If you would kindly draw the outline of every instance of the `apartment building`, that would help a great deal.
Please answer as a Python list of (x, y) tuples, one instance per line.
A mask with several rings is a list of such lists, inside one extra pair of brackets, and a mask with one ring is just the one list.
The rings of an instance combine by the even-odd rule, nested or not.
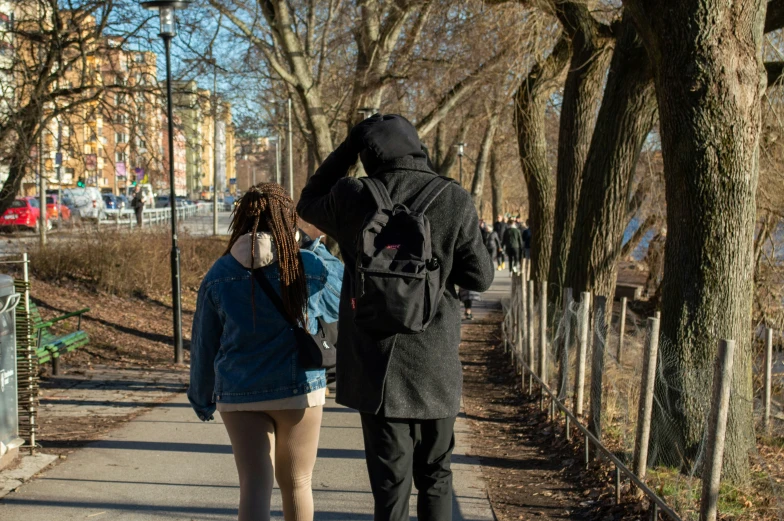
[[(182, 126), (187, 142), (187, 160), (186, 173), (188, 194), (192, 197), (210, 197), (209, 192), (216, 179), (215, 161), (216, 155), (218, 159), (217, 181), (220, 190), (224, 190), (233, 178), (236, 178), (236, 163), (231, 152), (234, 148), (235, 138), (231, 115), (231, 104), (218, 98), (217, 111), (213, 110), (214, 97), (210, 90), (199, 88), (197, 83), (193, 80), (185, 82), (173, 82), (174, 109), (182, 120)], [(215, 112), (217, 112), (217, 129), (219, 136), (216, 143), (215, 137), (216, 133)]]

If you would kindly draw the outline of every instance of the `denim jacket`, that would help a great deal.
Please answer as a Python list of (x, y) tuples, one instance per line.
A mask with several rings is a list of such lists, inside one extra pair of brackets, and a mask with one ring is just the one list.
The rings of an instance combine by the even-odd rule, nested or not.
[[(325, 370), (306, 370), (298, 364), (298, 351), (290, 325), (279, 313), (255, 281), (251, 281), (250, 260), (238, 259), (234, 247), (231, 254), (222, 257), (214, 263), (200, 286), (192, 331), (189, 400), (199, 418), (205, 421), (212, 418), (217, 402), (244, 403), (279, 399), (308, 393), (326, 387)], [(317, 240), (300, 250), (309, 293), (307, 310), (309, 330), (314, 334), (317, 329), (317, 316), (329, 323), (337, 320), (344, 265)], [(255, 266), (260, 268), (276, 290), (280, 291), (278, 264), (268, 236), (265, 244), (260, 233)], [(254, 286), (255, 324), (251, 302), (251, 282)], [(250, 244), (250, 234), (240, 239)]]

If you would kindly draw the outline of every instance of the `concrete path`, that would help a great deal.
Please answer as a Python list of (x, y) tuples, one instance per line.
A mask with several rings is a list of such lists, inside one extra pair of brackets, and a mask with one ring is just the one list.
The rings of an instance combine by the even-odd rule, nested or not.
[[(96, 441), (0, 501), (0, 517), (3, 521), (118, 520), (126, 521), (201, 520), (235, 520), (239, 494), (236, 471), (227, 434), (219, 422), (202, 423), (196, 419), (183, 394), (176, 399), (130, 422), (104, 440)], [(314, 476), (314, 493), (318, 520), (372, 520), (372, 500), (366, 475), (359, 415), (328, 400), (325, 410), (318, 460)], [(466, 422), (460, 418), (458, 422), (457, 446), (454, 458), (455, 520), (490, 521), (494, 519), (477, 462), (466, 455)], [(282, 520), (279, 494), (276, 490), (273, 499), (273, 519)]]

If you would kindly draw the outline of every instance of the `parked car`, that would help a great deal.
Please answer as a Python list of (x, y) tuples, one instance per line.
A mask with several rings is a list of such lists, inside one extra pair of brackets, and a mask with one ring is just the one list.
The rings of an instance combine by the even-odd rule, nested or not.
[[(35, 197), (22, 197), (14, 200), (9, 208), (0, 217), (0, 226), (5, 227), (24, 228), (38, 230), (40, 225), (40, 207), (39, 200)], [(47, 218), (47, 229), (51, 229), (51, 221)]]
[(102, 195), (98, 188), (94, 187), (80, 187), (67, 189), (63, 191), (63, 197), (68, 198), (71, 202), (72, 215), (81, 219), (89, 219), (97, 222), (106, 217), (105, 206), (103, 202)]
[[(156, 199), (156, 208), (169, 208), (170, 204), (170, 196), (157, 196)], [(176, 197), (176, 204), (175, 202), (177, 208), (181, 208), (187, 206), (187, 203), (184, 197)]]
[(106, 210), (120, 210), (118, 199), (113, 193), (103, 193), (102, 196)]
[(121, 210), (130, 209), (130, 201), (126, 195), (122, 194), (118, 196), (117, 196), (119, 207)]
[(64, 203), (58, 203), (57, 195), (48, 195), (46, 199), (47, 207), (47, 213), (48, 219), (54, 223), (59, 223), (61, 219), (65, 223), (69, 222), (71, 218), (71, 210)]
[(165, 208), (169, 207), (169, 199), (170, 199), (169, 195), (159, 195), (155, 197), (155, 208)]
[(226, 211), (233, 211), (234, 209), (235, 201), (236, 201), (234, 197), (232, 196), (225, 196), (223, 202), (223, 210)]

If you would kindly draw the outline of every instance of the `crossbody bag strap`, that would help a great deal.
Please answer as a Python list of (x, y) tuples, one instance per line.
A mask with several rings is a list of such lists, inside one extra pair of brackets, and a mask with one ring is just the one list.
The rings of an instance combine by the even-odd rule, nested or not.
[(274, 289), (264, 273), (262, 269), (253, 269), (252, 274), (267, 296), (278, 311), (289, 324), (294, 327), (300, 327), (286, 311), (282, 300)]

